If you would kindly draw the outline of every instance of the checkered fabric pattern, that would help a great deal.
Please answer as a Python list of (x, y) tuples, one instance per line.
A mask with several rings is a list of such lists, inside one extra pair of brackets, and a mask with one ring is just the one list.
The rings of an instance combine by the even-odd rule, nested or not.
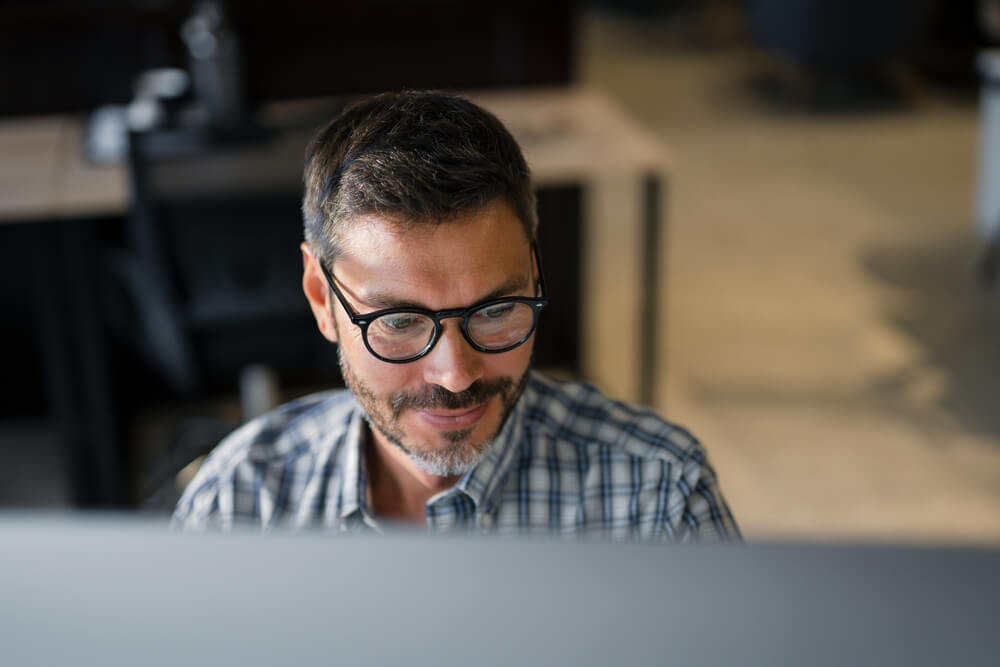
[[(589, 384), (557, 382), (533, 370), (526, 388), (484, 460), (451, 487), (426, 502), (426, 523), (428, 532), (470, 531), (479, 533), (593, 536), (619, 540), (737, 540), (741, 536), (700, 443), (684, 429), (662, 420), (649, 410), (610, 400)], [(178, 503), (172, 522), (184, 529), (226, 528), (246, 523), (267, 529), (276, 527), (319, 528), (343, 532), (381, 531), (384, 527), (368, 507), (364, 447), (369, 432), (362, 409), (348, 390), (314, 394), (283, 406), (244, 425), (221, 442), (206, 461)]]

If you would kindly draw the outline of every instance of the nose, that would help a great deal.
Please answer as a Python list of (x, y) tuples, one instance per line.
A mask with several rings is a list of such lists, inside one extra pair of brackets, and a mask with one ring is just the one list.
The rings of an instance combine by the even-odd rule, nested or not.
[(483, 368), (481, 354), (471, 347), (461, 331), (458, 321), (453, 320), (444, 323), (440, 338), (424, 360), (424, 378), (426, 382), (440, 386), (454, 393), (463, 391), (483, 376)]

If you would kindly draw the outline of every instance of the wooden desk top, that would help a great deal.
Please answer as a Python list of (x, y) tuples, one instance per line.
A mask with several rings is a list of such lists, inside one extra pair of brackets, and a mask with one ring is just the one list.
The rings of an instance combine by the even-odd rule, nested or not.
[(584, 88), (559, 88), (469, 93), (469, 98), (497, 115), (519, 142), (537, 183), (543, 185), (584, 181), (610, 173), (645, 171), (667, 172), (670, 164), (669, 154), (660, 141), (633, 119), (619, 103), (600, 91)]
[[(669, 156), (658, 140), (633, 120), (619, 104), (599, 91), (571, 88), (516, 91), (470, 92), (469, 98), (496, 113), (519, 141), (539, 186), (586, 181), (608, 173), (630, 173), (654, 170), (663, 174), (669, 167)], [(57, 220), (84, 216), (121, 214), (128, 206), (127, 171), (120, 165), (96, 165), (85, 160), (82, 149), (86, 119), (82, 116), (48, 116), (0, 121), (0, 222)], [(275, 104), (279, 118), (281, 106), (301, 108), (304, 102)], [(302, 134), (303, 149), (309, 136)], [(275, 109), (264, 112), (275, 115)]]
[(120, 166), (104, 166), (92, 164), (84, 159), (82, 150), (85, 119), (79, 116), (48, 116), (0, 121), (0, 222), (55, 220), (88, 216), (121, 213), (127, 205), (128, 195), (125, 170)]

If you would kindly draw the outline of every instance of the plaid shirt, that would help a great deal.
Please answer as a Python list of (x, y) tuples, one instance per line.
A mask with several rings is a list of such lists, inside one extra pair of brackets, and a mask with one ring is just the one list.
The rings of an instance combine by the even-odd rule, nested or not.
[[(538, 533), (562, 535), (593, 535), (616, 539), (664, 540), (739, 539), (740, 534), (701, 446), (686, 430), (663, 421), (650, 411), (610, 400), (590, 385), (557, 382), (533, 371), (525, 390), (484, 459), (451, 487), (426, 502), (426, 521), (429, 532), (460, 530), (493, 533)], [(250, 523), (267, 528), (278, 526), (319, 527), (346, 532), (382, 530), (368, 505), (364, 447), (368, 431), (361, 407), (347, 390), (308, 395), (245, 424), (221, 442), (206, 461), (178, 503), (173, 520), (181, 528), (233, 527), (234, 523)]]

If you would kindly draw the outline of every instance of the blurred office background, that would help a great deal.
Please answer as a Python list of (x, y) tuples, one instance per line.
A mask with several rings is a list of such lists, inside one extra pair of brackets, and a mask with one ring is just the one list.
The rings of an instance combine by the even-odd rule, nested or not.
[[(586, 230), (602, 224), (601, 244), (614, 246), (615, 215), (588, 221), (588, 184), (559, 178), (540, 188), (543, 251), (555, 298), (539, 332), (538, 363), (558, 373), (598, 380), (614, 394), (650, 403), (704, 440), (746, 537), (997, 542), (1000, 536), (1000, 308), (991, 191), (988, 153), (990, 85), (1000, 97), (1000, 76), (980, 54), (1000, 43), (1000, 6), (988, 1), (690, 0), (456, 2), (396, 0), (195, 3), (189, 0), (17, 1), (0, 1), (0, 342), (4, 355), (0, 408), (0, 507), (169, 509), (196, 458), (245, 417), (276, 401), (341, 384), (332, 349), (317, 334), (297, 285), (301, 150), (312, 131), (356, 95), (389, 89), (443, 87), (516, 103), (520, 95), (583, 87), (620, 109), (665, 159), (645, 230), (649, 252), (596, 252)], [(594, 276), (633, 276), (652, 285), (606, 283), (595, 288), (636, 304), (619, 343), (586, 305)], [(587, 364), (588, 339), (629, 357), (617, 377)], [(572, 128), (542, 121), (519, 129), (525, 141), (572, 140)]]

